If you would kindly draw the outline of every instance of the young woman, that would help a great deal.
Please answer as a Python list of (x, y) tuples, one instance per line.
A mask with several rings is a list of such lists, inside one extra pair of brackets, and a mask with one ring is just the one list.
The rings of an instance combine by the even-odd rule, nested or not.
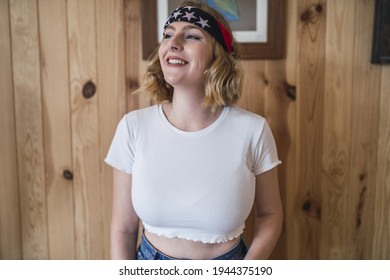
[[(234, 106), (241, 94), (242, 74), (237, 59), (237, 48), (228, 24), (220, 14), (205, 4), (185, 1), (171, 15), (165, 24), (163, 39), (148, 68), (142, 90), (156, 96), (157, 105), (128, 113), (120, 121), (106, 160), (114, 169), (114, 185), (111, 236), (111, 251), (113, 259), (267, 259), (272, 251), (280, 234), (282, 223), (282, 209), (278, 187), (277, 167), (280, 163), (271, 131), (264, 118)], [(248, 216), (254, 204), (256, 212), (254, 237), (249, 248), (241, 237)], [(140, 246), (136, 248), (140, 219), (143, 225), (143, 233)]]

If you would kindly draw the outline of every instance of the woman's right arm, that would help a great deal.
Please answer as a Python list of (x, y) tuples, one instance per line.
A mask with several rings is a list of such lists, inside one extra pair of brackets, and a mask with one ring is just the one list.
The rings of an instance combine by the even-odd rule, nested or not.
[(111, 258), (116, 260), (121, 259), (135, 259), (136, 255), (136, 248), (138, 235), (139, 219), (133, 207), (131, 194), (132, 180), (132, 176), (113, 168), (113, 201), (111, 227)]

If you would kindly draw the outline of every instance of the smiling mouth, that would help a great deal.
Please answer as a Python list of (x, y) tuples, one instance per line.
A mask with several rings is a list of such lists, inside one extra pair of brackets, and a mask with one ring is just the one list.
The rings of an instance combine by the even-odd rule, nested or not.
[(168, 63), (170, 64), (179, 65), (183, 65), (187, 64), (187, 62), (183, 60), (177, 59), (168, 59)]

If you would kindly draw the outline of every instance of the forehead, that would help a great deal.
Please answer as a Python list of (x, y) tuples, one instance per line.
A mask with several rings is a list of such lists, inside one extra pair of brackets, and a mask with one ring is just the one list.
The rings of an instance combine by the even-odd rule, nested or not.
[(169, 29), (176, 30), (197, 30), (201, 31), (201, 32), (206, 34), (208, 32), (206, 32), (201, 28), (191, 23), (185, 22), (176, 21), (178, 22), (172, 22), (169, 26), (165, 28), (165, 30)]

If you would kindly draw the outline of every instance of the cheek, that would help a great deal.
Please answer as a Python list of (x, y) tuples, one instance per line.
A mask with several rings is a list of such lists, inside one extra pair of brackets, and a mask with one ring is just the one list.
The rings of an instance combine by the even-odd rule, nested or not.
[(164, 54), (163, 48), (161, 45), (158, 50), (158, 54), (160, 62), (162, 61), (163, 57), (163, 52)]
[(213, 49), (212, 45), (209, 45), (208, 47), (202, 50), (202, 55), (204, 59), (203, 62), (208, 69), (214, 61), (214, 56)]
[(205, 58), (203, 62), (206, 69), (210, 68), (214, 60), (214, 57), (212, 53), (209, 54), (211, 55), (205, 55)]
[(205, 70), (209, 68), (214, 60), (214, 56), (213, 55), (212, 50), (209, 50), (201, 49), (194, 52), (190, 55), (193, 59), (194, 66), (195, 64), (197, 68), (201, 68)]
[(214, 57), (213, 52), (211, 52), (208, 60), (208, 68), (212, 65), (214, 61)]
[(158, 51), (159, 62), (160, 64), (161, 69), (163, 72), (164, 74), (165, 70), (166, 66), (165, 67), (164, 60), (165, 56), (165, 52), (161, 47)]

